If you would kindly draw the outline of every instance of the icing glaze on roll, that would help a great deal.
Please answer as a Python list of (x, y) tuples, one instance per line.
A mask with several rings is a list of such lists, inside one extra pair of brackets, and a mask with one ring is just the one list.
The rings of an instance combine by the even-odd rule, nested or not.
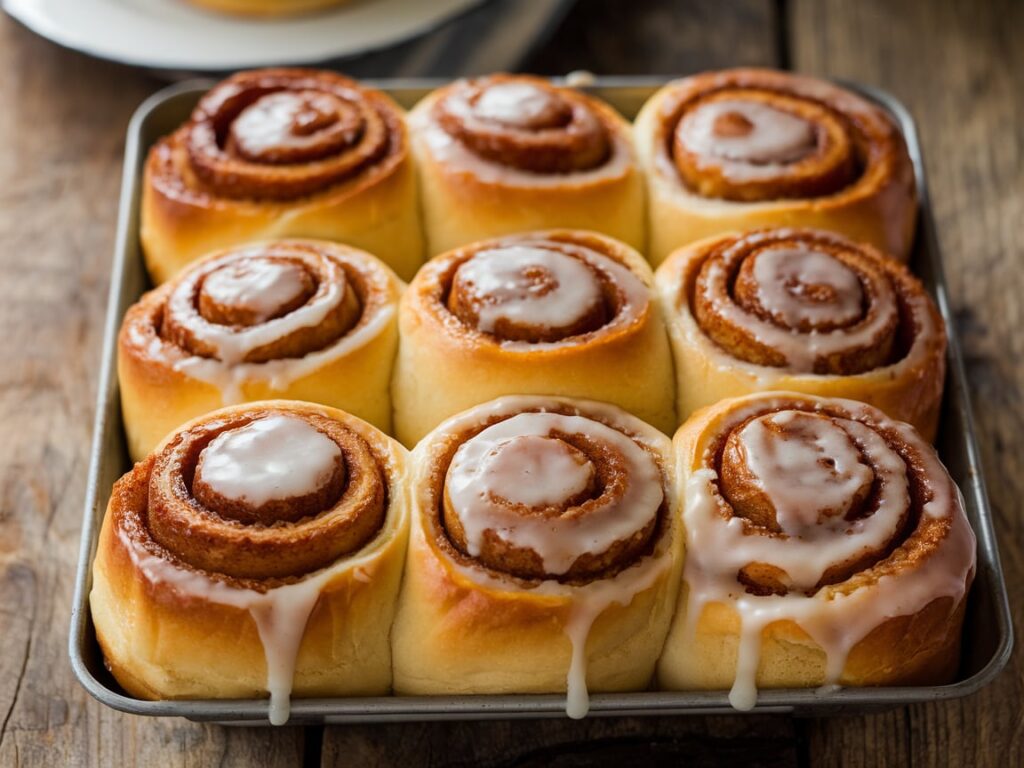
[(257, 257), (238, 261), (208, 275), (203, 281), (200, 293), (200, 314), (209, 320), (223, 324), (234, 322), (240, 325), (251, 326), (287, 314), (308, 301), (314, 289), (313, 279), (300, 265), (284, 261)]
[(838, 192), (856, 181), (860, 172), (861, 158), (856, 136), (845, 117), (829, 105), (798, 94), (756, 89), (752, 87), (711, 91), (679, 106), (669, 148), (674, 170), (689, 188), (702, 197), (749, 202), (791, 198), (815, 198)]
[(650, 306), (646, 286), (635, 274), (614, 259), (578, 242), (521, 235), (490, 243), (475, 252), (472, 245), (452, 273), (446, 302), (448, 310), (467, 327), (488, 335), (506, 347), (532, 349), (542, 345), (570, 344), (587, 334), (626, 325), (635, 321)]
[(394, 317), (394, 291), (388, 271), (362, 254), (319, 241), (284, 240), (229, 249), (220, 256), (201, 262), (159, 289), (161, 300), (130, 311), (124, 330), (128, 342), (148, 358), (167, 364), (174, 369), (218, 388), (225, 405), (244, 401), (244, 384), (260, 380), (279, 390), (372, 341)]
[(220, 434), (201, 452), (195, 479), (206, 484), (211, 490), (228, 499), (246, 502), (257, 507), (272, 501), (304, 496), (320, 490), (333, 473), (342, 456), (340, 447), (304, 420), (285, 415), (272, 415), (254, 421), (243, 427)]
[(383, 465), (372, 447), (346, 425), (318, 412), (313, 405), (284, 410), (257, 405), (209, 416), (176, 433), (161, 451), (137, 466), (147, 481), (140, 508), (122, 507), (117, 510), (118, 537), (144, 578), (188, 598), (233, 606), (249, 612), (258, 629), (266, 660), (271, 723), (286, 722), (297, 656), (307, 622), (325, 587), (342, 573), (367, 565), (373, 553), (357, 554), (383, 529), (388, 501)]
[(754, 707), (763, 631), (775, 622), (795, 622), (825, 653), (825, 685), (839, 684), (850, 651), (874, 629), (892, 618), (916, 614), (937, 599), (949, 598), (951, 615), (962, 601), (974, 567), (975, 542), (957, 489), (931, 447), (908, 425), (892, 421), (871, 407), (851, 401), (780, 397), (754, 396), (730, 410), (697, 444), (699, 464), (688, 476), (684, 512), (688, 548), (683, 577), (688, 593), (686, 623), (692, 639), (705, 608), (714, 602), (734, 607), (740, 620), (738, 660), (730, 700), (738, 710)]
[(749, 164), (756, 173), (757, 166), (770, 173), (777, 170), (776, 164), (794, 162), (813, 152), (816, 146), (815, 128), (809, 121), (795, 115), (762, 103), (731, 100), (715, 102), (698, 107), (690, 112), (679, 123), (678, 134), (681, 145), (696, 154)]
[(852, 375), (888, 365), (900, 354), (900, 332), (919, 324), (922, 331), (931, 324), (926, 312), (918, 311), (913, 319), (906, 317), (900, 303), (906, 288), (887, 270), (882, 257), (872, 249), (820, 231), (780, 229), (762, 231), (723, 240), (710, 250), (695, 276), (692, 301), (695, 320), (708, 337), (734, 357), (747, 362), (802, 373)]
[(292, 200), (316, 193), (343, 182), (401, 153), (401, 119), (385, 96), (358, 86), (355, 82), (331, 73), (292, 69), (273, 69), (240, 73), (214, 87), (200, 100), (189, 122), (179, 132), (191, 172), (206, 190), (223, 198), (265, 200)]
[(455, 171), (466, 171), (483, 182), (528, 186), (562, 185), (569, 179), (582, 183), (600, 178), (617, 178), (627, 173), (633, 160), (632, 150), (626, 138), (610, 124), (610, 118), (595, 101), (573, 89), (555, 86), (543, 78), (519, 75), (494, 75), (487, 77), (457, 81), (440, 92), (432, 109), (414, 113), (412, 126), (425, 140), (434, 158)]
[[(655, 460), (632, 440), (602, 423), (580, 417), (532, 413), (515, 416), (487, 429), (459, 447), (449, 470), (447, 489), (451, 512), (464, 533), (467, 554), (479, 558), (485, 555), (484, 541), (488, 534), (514, 550), (530, 551), (539, 559), (540, 572), (525, 575), (563, 576), (585, 555), (598, 557), (597, 565), (604, 566), (600, 559), (618, 542), (627, 541), (652, 528), (664, 497)], [(616, 463), (610, 470), (595, 465), (585, 452), (588, 448), (603, 460)], [(488, 559), (493, 567), (499, 567), (506, 552), (499, 549)]]

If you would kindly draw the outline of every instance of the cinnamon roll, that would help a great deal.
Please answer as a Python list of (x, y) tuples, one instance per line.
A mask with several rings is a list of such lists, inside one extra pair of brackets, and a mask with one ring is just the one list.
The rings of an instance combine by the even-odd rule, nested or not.
[(672, 362), (662, 319), (653, 300), (651, 270), (640, 255), (623, 244), (592, 232), (551, 230), (480, 242), (434, 258), (419, 272), (403, 298), (400, 310), (401, 339), (392, 387), (396, 436), (410, 446), (449, 416), (495, 397), (508, 394), (553, 394), (613, 402), (668, 433), (675, 427), (672, 388)]
[(122, 410), (131, 456), (139, 461), (170, 431), (194, 417), (226, 405), (275, 396), (315, 402), (345, 409), (388, 432), (391, 426), (390, 375), (398, 342), (397, 307), (403, 285), (393, 272), (371, 255), (338, 244), (307, 240), (283, 240), (242, 246), (217, 253), (195, 264), (173, 280), (148, 293), (127, 311), (118, 338), (118, 370)]
[(101, 531), (94, 566), (90, 604), (97, 635), (107, 666), (128, 694), (146, 699), (270, 697), (269, 720), (276, 725), (288, 720), (290, 696), (382, 695), (391, 684), (390, 632), (408, 533), (404, 448), (368, 424), (333, 408), (285, 401), (268, 401), (220, 410), (185, 425), (115, 484)]
[(912, 243), (917, 208), (913, 166), (899, 129), (881, 108), (847, 90), (824, 81), (783, 72), (758, 69), (734, 69), (697, 75), (668, 83), (643, 106), (635, 122), (636, 145), (648, 182), (650, 258), (656, 266), (676, 248), (718, 234), (764, 226), (800, 226), (831, 230), (871, 244), (905, 262)]
[(424, 219), (430, 255), (435, 255), (477, 240), (522, 231), (552, 227), (592, 229), (621, 240), (640, 250), (645, 246), (643, 179), (636, 163), (628, 123), (609, 106), (574, 89), (555, 86), (546, 79), (523, 75), (496, 74), (486, 77), (457, 81), (426, 96), (410, 113), (410, 125), (421, 176)]
[(674, 486), (670, 440), (660, 432), (611, 405), (562, 398), (515, 396), (488, 402), (446, 421), (419, 444), (412, 455), (413, 521), (405, 574), (392, 636), (395, 692), (402, 694), (530, 693), (567, 691), (567, 714), (581, 718), (588, 710), (588, 691), (640, 690), (647, 687), (670, 620), (682, 557), (680, 527)]
[(194, 5), (220, 12), (243, 16), (275, 17), (286, 16), (292, 16), (326, 9), (347, 4), (352, 0), (186, 0)]
[(687, 553), (678, 608), (657, 670), (661, 686), (670, 689), (731, 688), (730, 701), (739, 710), (754, 707), (758, 688), (944, 684), (956, 674), (966, 597), (975, 569), (975, 541), (957, 488), (932, 448), (911, 428), (862, 403), (787, 393), (764, 393), (721, 402), (692, 418), (675, 436)]
[(910, 422), (930, 440), (935, 436), (944, 382), (946, 342), (944, 323), (931, 297), (909, 271), (871, 246), (822, 231), (791, 229), (769, 229), (714, 237), (677, 251), (657, 270), (655, 279), (675, 358), (677, 406), (681, 419), (719, 399), (764, 390), (787, 390), (866, 401), (898, 420)]
[(371, 252), (409, 280), (424, 258), (415, 176), (402, 109), (386, 95), (331, 72), (297, 69), (269, 69), (239, 73), (218, 84), (200, 100), (187, 123), (152, 147), (145, 166), (141, 215), (141, 239), (147, 267), (155, 284), (167, 280), (187, 264), (212, 250), (266, 238), (309, 237), (342, 242)]

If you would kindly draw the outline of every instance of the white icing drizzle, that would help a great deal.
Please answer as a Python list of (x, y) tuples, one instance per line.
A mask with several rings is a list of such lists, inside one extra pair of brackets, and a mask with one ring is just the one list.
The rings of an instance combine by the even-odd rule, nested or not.
[[(329, 261), (328, 270), (330, 277), (321, 281), (316, 293), (306, 304), (283, 316), (252, 326), (230, 326), (209, 322), (194, 310), (194, 283), (189, 280), (183, 280), (168, 297), (168, 310), (179, 317), (190, 319), (196, 337), (213, 347), (218, 360), (228, 365), (238, 365), (252, 351), (275, 341), (302, 328), (317, 326), (344, 301), (346, 285), (345, 273), (339, 263)], [(258, 253), (259, 249), (253, 249), (252, 255)]]
[[(700, 350), (701, 355), (715, 371), (726, 372), (731, 376), (742, 376), (759, 390), (786, 388), (793, 388), (788, 382), (794, 379), (812, 381), (829, 378), (830, 374), (822, 374), (754, 364), (733, 357), (709, 338), (697, 322), (691, 307), (687, 301), (680, 302), (679, 288), (691, 266), (681, 259), (670, 273), (671, 277), (660, 284), (659, 290), (668, 306), (676, 307), (677, 311), (670, 318), (670, 333), (686, 345)], [(867, 377), (896, 378), (907, 369), (921, 366), (929, 353), (931, 341), (937, 332), (933, 316), (923, 301), (910, 300), (907, 304), (913, 318), (913, 324), (919, 330), (905, 356), (888, 365), (848, 377)], [(777, 235), (786, 239), (795, 230), (779, 229)]]
[[(861, 455), (851, 438), (859, 439), (863, 450), (879, 462), (879, 474), (886, 476), (886, 487), (905, 479), (905, 468), (898, 455), (875, 434), (856, 422), (824, 420), (799, 412), (785, 411), (752, 420), (737, 435), (744, 452), (744, 459), (758, 486), (773, 503), (778, 525), (789, 537), (812, 536), (818, 531), (832, 535), (849, 527), (842, 517), (851, 509), (858, 494), (871, 486), (875, 473), (861, 461)], [(790, 430), (784, 437), (767, 428), (768, 423)], [(895, 505), (908, 503), (908, 497), (885, 500)]]
[[(494, 576), (484, 568), (467, 566), (447, 556), (443, 550), (436, 550), (464, 580), (501, 592), (520, 592), (561, 598), (569, 601), (569, 614), (563, 627), (571, 646), (570, 665), (567, 674), (566, 714), (572, 719), (582, 719), (589, 711), (586, 645), (594, 623), (612, 605), (628, 606), (637, 595), (653, 587), (671, 565), (670, 535), (665, 532), (656, 547), (655, 551), (609, 579), (600, 579), (578, 586), (564, 584), (555, 580), (545, 580), (528, 587)], [(528, 396), (508, 396), (489, 402), (451, 418), (438, 427), (437, 434), (457, 434), (488, 418), (518, 413), (541, 404), (572, 403), (565, 399)], [(588, 402), (588, 422), (599, 416), (611, 429), (625, 428), (623, 413), (614, 408), (596, 402)], [(419, 467), (420, 475), (414, 482), (417, 487), (429, 487), (427, 474), (432, 463), (430, 457), (433, 447), (429, 441), (423, 441), (414, 453), (413, 464)], [(647, 430), (631, 439), (660, 453), (668, 450), (667, 438), (652, 428), (640, 423)], [(413, 532), (413, 538), (419, 538), (419, 545), (423, 547), (427, 534), (419, 525)], [(664, 488), (662, 492), (671, 493), (671, 488)]]
[[(190, 355), (158, 335), (151, 324), (129, 327), (129, 339), (134, 346), (145, 351), (150, 358), (168, 363), (172, 369), (216, 387), (220, 392), (223, 405), (237, 404), (245, 401), (244, 384), (251, 382), (266, 382), (272, 389), (283, 391), (293, 383), (352, 353), (378, 336), (394, 317), (395, 307), (391, 301), (379, 303), (371, 301), (364, 304), (362, 317), (355, 326), (329, 346), (299, 358), (276, 359), (257, 363), (240, 362), (248, 352), (302, 327), (316, 326), (345, 297), (340, 285), (327, 286), (321, 285), (315, 295), (303, 306), (270, 322), (234, 333), (231, 326), (220, 326), (206, 321), (195, 312), (190, 295), (185, 290), (172, 293), (169, 299), (181, 302), (171, 311), (187, 311), (200, 321), (191, 326), (197, 337), (219, 349), (218, 357), (211, 358)], [(366, 273), (368, 295), (381, 294), (391, 296), (392, 289), (385, 274), (375, 271)], [(344, 281), (343, 267), (334, 259), (325, 259), (331, 272)], [(265, 252), (259, 245), (242, 255), (257, 256)]]
[[(478, 329), (492, 334), (500, 320), (552, 327), (570, 326), (603, 298), (596, 276), (580, 260), (559, 251), (534, 246), (510, 245), (481, 251), (460, 266), (457, 272), (458, 277), (472, 284), (486, 299), (478, 309)], [(535, 279), (538, 271), (544, 279)]]
[(434, 118), (427, 103), (411, 112), (409, 118), (410, 127), (435, 162), (446, 166), (450, 173), (468, 173), (483, 183), (530, 189), (541, 187), (579, 187), (622, 178), (630, 173), (635, 164), (634, 151), (627, 136), (617, 130), (608, 131), (610, 154), (604, 163), (594, 168), (566, 173), (537, 173), (490, 161), (473, 152), (445, 130)]
[[(859, 324), (828, 331), (811, 330), (808, 334), (779, 326), (748, 312), (730, 299), (721, 300), (728, 295), (729, 275), (725, 263), (728, 258), (708, 262), (704, 271), (704, 297), (713, 303), (722, 318), (746, 330), (759, 342), (774, 349), (785, 357), (790, 371), (813, 373), (815, 360), (853, 348), (871, 345), (885, 330), (893, 314), (897, 312), (895, 292), (889, 281), (879, 281), (872, 304)], [(733, 247), (751, 248), (767, 238), (777, 239), (786, 231), (769, 231), (764, 233), (746, 236)]]
[(275, 414), (255, 420), (244, 426), (218, 435), (202, 452), (197, 474), (214, 492), (228, 499), (244, 501), (257, 508), (273, 500), (301, 497), (315, 492), (330, 478), (341, 456), (341, 451), (337, 444), (303, 419), (288, 415)]
[(122, 529), (118, 529), (118, 537), (128, 552), (134, 567), (152, 585), (165, 585), (180, 594), (212, 603), (234, 607), (248, 612), (255, 622), (263, 648), (267, 667), (266, 688), (270, 695), (269, 718), (272, 725), (284, 725), (290, 717), (290, 699), (297, 659), (307, 622), (323, 590), (329, 582), (343, 571), (365, 563), (369, 556), (357, 560), (349, 559), (340, 567), (331, 567), (306, 577), (300, 581), (273, 588), (262, 593), (252, 589), (232, 586), (210, 578), (203, 573), (180, 567), (147, 551)]
[(190, 356), (176, 361), (173, 365), (174, 369), (219, 388), (224, 406), (244, 402), (243, 385), (249, 382), (263, 381), (276, 390), (284, 390), (293, 383), (356, 350), (370, 341), (385, 327), (394, 315), (394, 306), (385, 306), (367, 322), (361, 323), (331, 346), (303, 357), (267, 361), (262, 363), (239, 363), (232, 365), (217, 359)]
[(490, 451), (483, 456), (478, 467), (473, 471), (482, 481), (481, 493), (488, 489), (499, 492), (501, 497), (512, 504), (531, 507), (556, 506), (587, 489), (596, 474), (593, 465), (583, 456), (574, 454), (559, 440), (537, 434), (527, 434), (492, 444)]
[(519, 82), (494, 83), (485, 88), (473, 106), (473, 110), (478, 118), (498, 122), (509, 126), (528, 127), (542, 120), (553, 109), (555, 100), (549, 92), (530, 83)]
[[(714, 562), (702, 566), (723, 578), (733, 576), (748, 563), (766, 563), (785, 571), (795, 588), (813, 589), (831, 565), (844, 562), (864, 552), (877, 550), (895, 535), (910, 500), (906, 482), (906, 468), (902, 460), (877, 433), (856, 421), (841, 419), (834, 432), (822, 427), (819, 445), (812, 447), (793, 443), (784, 447), (776, 445), (770, 457), (754, 460), (761, 476), (776, 463), (782, 468), (785, 476), (763, 488), (774, 493), (788, 480), (799, 478), (800, 485), (783, 489), (778, 498), (772, 497), (779, 514), (779, 523), (792, 538), (746, 535), (743, 518), (734, 517), (714, 527), (692, 530), (695, 547), (710, 548), (702, 551), (714, 554)], [(840, 515), (829, 515), (819, 523), (817, 515), (825, 498), (841, 507), (851, 502), (841, 494), (850, 488), (828, 490), (832, 473), (819, 464), (820, 448), (834, 448), (843, 431), (855, 440), (876, 465), (875, 475), (881, 480), (877, 511), (864, 518), (847, 521)], [(813, 463), (805, 468), (801, 478), (797, 461), (811, 458)], [(811, 510), (799, 508), (808, 498), (813, 499)], [(702, 540), (708, 535), (714, 537), (708, 543)], [(852, 450), (848, 443), (842, 450)]]
[[(677, 128), (677, 135), (683, 147), (698, 158), (699, 164), (719, 167), (726, 177), (736, 181), (773, 176), (784, 170), (786, 165), (798, 161), (815, 150), (816, 142), (816, 130), (810, 122), (798, 116), (763, 103), (736, 99), (710, 102), (698, 106), (683, 116)], [(751, 125), (749, 131), (741, 135), (722, 135), (716, 128), (717, 121), (734, 114)]]
[(309, 120), (320, 118), (329, 126), (335, 126), (338, 120), (330, 118), (337, 113), (337, 100), (329, 94), (314, 91), (298, 92), (283, 91), (265, 95), (240, 113), (230, 125), (231, 136), (249, 153), (257, 155), (276, 148), (288, 146), (292, 147), (317, 143), (320, 139), (317, 131), (304, 132), (296, 130), (304, 119)]
[(304, 288), (297, 265), (266, 259), (244, 259), (221, 267), (205, 278), (200, 291), (222, 306), (245, 307), (254, 312), (256, 323), (263, 323), (301, 295)]
[[(860, 280), (855, 272), (830, 254), (810, 249), (784, 248), (770, 248), (756, 253), (753, 269), (753, 276), (757, 284), (757, 296), (760, 304), (771, 313), (780, 315), (786, 324), (792, 327), (805, 323), (815, 326), (827, 322), (842, 326), (856, 321), (862, 312), (863, 292)], [(830, 294), (828, 301), (815, 301), (809, 291), (810, 287), (826, 287)]]
[[(621, 432), (589, 418), (547, 413), (526, 413), (511, 417), (488, 428), (460, 446), (450, 466), (447, 485), (452, 507), (465, 531), (468, 553), (478, 557), (485, 531), (491, 531), (509, 544), (534, 551), (541, 559), (545, 572), (564, 575), (581, 555), (602, 553), (617, 541), (629, 538), (653, 521), (664, 498), (659, 469), (650, 454)], [(513, 502), (533, 498), (555, 505), (564, 504), (574, 491), (582, 490), (593, 471), (592, 465), (579, 466), (551, 432), (583, 434), (614, 447), (624, 458), (626, 486), (620, 498), (581, 513), (578, 507), (560, 510), (560, 514), (549, 516), (524, 515), (495, 500)], [(541, 461), (549, 465), (540, 472), (535, 471)], [(522, 482), (528, 477), (531, 488), (525, 489)], [(540, 446), (540, 454), (531, 453)]]
[[(620, 303), (615, 314), (598, 332), (607, 332), (628, 326), (638, 321), (649, 308), (651, 299), (650, 289), (634, 272), (619, 262), (588, 247), (569, 243), (576, 257), (585, 261), (595, 270), (604, 274), (607, 281), (614, 283), (620, 296)], [(548, 342), (538, 342), (502, 339), (493, 341), (509, 351), (520, 351), (534, 355), (540, 350), (570, 346), (578, 343), (578, 336), (569, 336), (560, 340)], [(565, 247), (566, 243), (515, 237), (504, 242), (498, 248), (505, 250), (510, 248), (554, 251), (553, 245)], [(442, 286), (448, 263), (442, 259), (424, 266), (422, 272), (424, 281), (436, 286)], [(441, 305), (438, 311), (447, 313), (442, 300), (443, 288), (437, 288), (436, 299)], [(544, 307), (557, 316), (562, 312), (562, 307)], [(532, 321), (533, 316), (524, 308), (524, 318)]]
[[(882, 486), (904, 485), (894, 498), (883, 498), (872, 518), (882, 519), (877, 523), (866, 521), (849, 535), (839, 531), (828, 538), (782, 540), (742, 533), (742, 520), (722, 517), (718, 510), (715, 471), (706, 467), (691, 473), (685, 484), (684, 522), (687, 556), (684, 566), (684, 583), (688, 593), (686, 616), (687, 637), (694, 638), (703, 609), (713, 602), (732, 606), (738, 613), (741, 625), (736, 674), (729, 698), (735, 709), (750, 710), (757, 702), (756, 678), (764, 629), (775, 622), (790, 621), (801, 627), (826, 654), (825, 686), (837, 686), (850, 650), (887, 619), (916, 613), (937, 598), (949, 596), (956, 606), (964, 596), (967, 578), (975, 563), (975, 539), (963, 511), (962, 500), (951, 495), (952, 483), (945, 483), (946, 472), (929, 446), (908, 426), (886, 420), (921, 457), (921, 470), (938, 481), (931, 484), (932, 498), (923, 505), (922, 516), (953, 519), (945, 540), (923, 560), (896, 576), (884, 576), (847, 594), (824, 588), (809, 596), (801, 592), (767, 596), (750, 595), (736, 578), (739, 569), (750, 563), (768, 563), (782, 568), (802, 583), (814, 583), (830, 562), (837, 563), (859, 549), (846, 540), (856, 538), (871, 547), (901, 510), (890, 510), (907, 498), (905, 482), (884, 457), (878, 471), (891, 473)], [(853, 418), (841, 420), (843, 428), (865, 447), (876, 433), (854, 418), (870, 409), (852, 401), (836, 400)], [(763, 399), (731, 415), (736, 425), (753, 413), (776, 407), (773, 401)]]

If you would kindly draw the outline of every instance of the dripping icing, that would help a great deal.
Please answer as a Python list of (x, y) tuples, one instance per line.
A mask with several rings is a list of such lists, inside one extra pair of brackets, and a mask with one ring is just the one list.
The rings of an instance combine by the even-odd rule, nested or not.
[[(917, 613), (936, 598), (949, 596), (956, 606), (965, 594), (968, 575), (974, 566), (975, 538), (962, 511), (962, 501), (953, 499), (945, 483), (931, 484), (931, 497), (922, 507), (922, 515), (938, 518), (952, 516), (952, 526), (945, 541), (925, 561), (897, 577), (885, 576), (848, 594), (823, 589), (810, 596), (793, 592), (782, 595), (758, 596), (748, 594), (728, 568), (763, 561), (761, 544), (748, 541), (764, 537), (749, 536), (737, 541), (737, 518), (727, 520), (718, 513), (715, 470), (704, 468), (693, 472), (686, 481), (683, 517), (687, 551), (683, 580), (687, 595), (684, 637), (694, 640), (704, 608), (713, 602), (735, 607), (740, 620), (740, 636), (735, 681), (730, 692), (730, 703), (739, 710), (752, 709), (757, 700), (756, 678), (764, 630), (774, 622), (789, 621), (798, 624), (825, 653), (825, 687), (837, 686), (850, 651), (885, 619)], [(946, 475), (935, 455), (926, 450), (921, 453), (925, 473), (932, 478)], [(761, 403), (735, 413), (735, 424), (753, 413), (786, 403), (762, 399)], [(921, 445), (921, 441), (907, 424), (894, 427), (910, 444)], [(854, 415), (864, 408), (853, 401), (835, 401), (847, 406)], [(827, 546), (843, 546), (834, 539)]]

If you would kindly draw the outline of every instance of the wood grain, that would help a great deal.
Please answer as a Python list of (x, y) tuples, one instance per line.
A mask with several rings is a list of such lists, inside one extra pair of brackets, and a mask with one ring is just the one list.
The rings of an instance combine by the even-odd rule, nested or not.
[(411, 765), (433, 768), (444, 766), (567, 768), (578, 766), (619, 766), (629, 764), (688, 766), (760, 766), (775, 768), (798, 765), (798, 749), (794, 721), (770, 716), (732, 717), (623, 718), (591, 719), (579, 722), (557, 720), (436, 723), (349, 727), (335, 726), (325, 729), (322, 766), (368, 766)]
[[(1018, 639), (1024, 619), (1024, 454), (1024, 335), (1021, 330), (1024, 289), (1024, 241), (1019, 230), (1024, 217), (1024, 53), (1017, 38), (1024, 27), (1024, 5), (1018, 2), (856, 2), (804, 0), (794, 3), (789, 16), (790, 52), (794, 67), (812, 73), (859, 80), (889, 89), (911, 108), (920, 130), (945, 264), (964, 348), (986, 472)], [(913, 707), (900, 716), (888, 715), (815, 722), (808, 727), (810, 751), (821, 764), (882, 765), (935, 765), (1014, 766), (1024, 764), (1024, 664), (1019, 650), (1000, 680), (967, 700)]]

